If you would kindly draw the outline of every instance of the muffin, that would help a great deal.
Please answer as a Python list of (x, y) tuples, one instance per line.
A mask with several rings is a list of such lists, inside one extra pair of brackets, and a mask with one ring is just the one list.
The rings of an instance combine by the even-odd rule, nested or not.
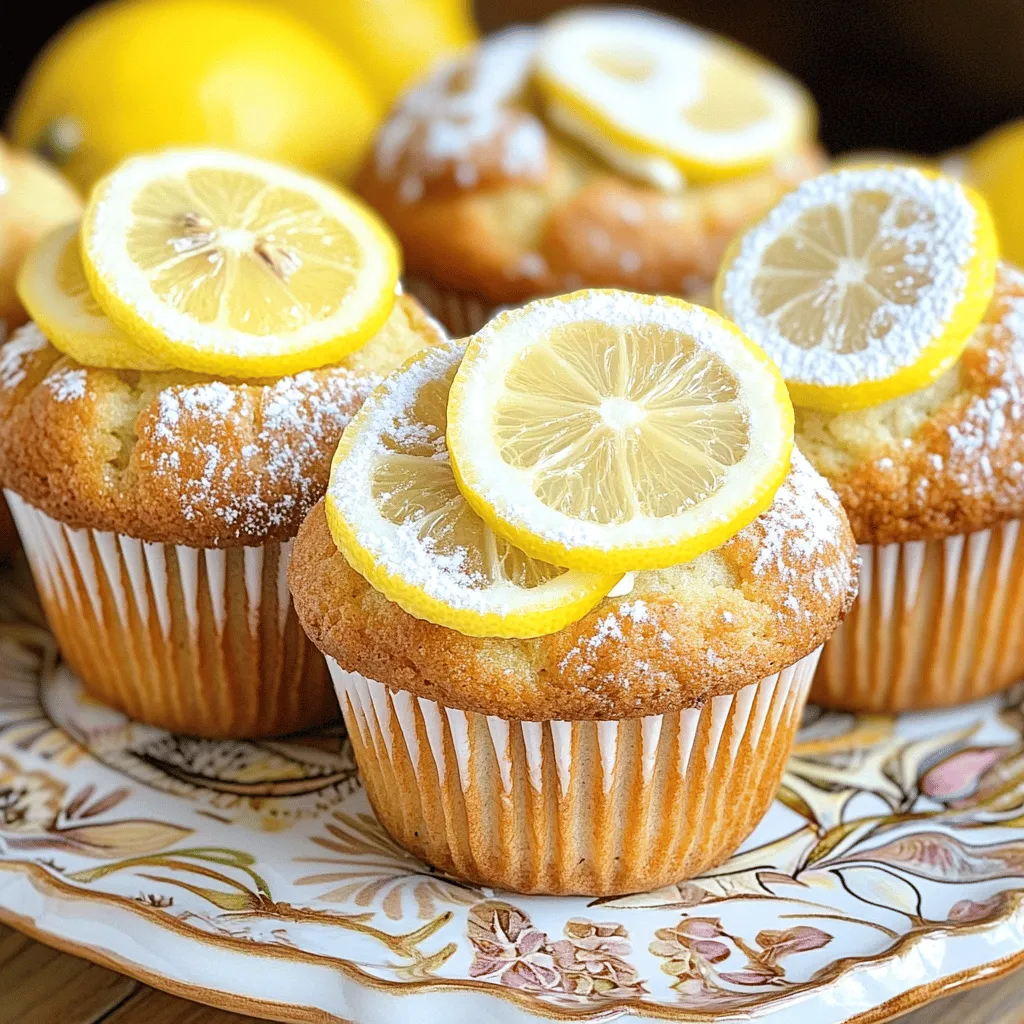
[[(653, 888), (697, 874), (729, 857), (762, 817), (774, 796), (822, 646), (850, 606), (856, 587), (856, 549), (839, 500), (798, 451), (765, 510), (723, 542), (683, 564), (604, 578), (582, 573), (572, 578), (591, 595), (556, 622), (524, 616), (518, 636), (501, 615), (519, 606), (512, 582), (531, 593), (570, 571), (535, 562), (483, 525), (466, 503), (449, 462), (446, 434), (451, 435), (449, 390), (465, 348), (452, 342), (415, 360), (377, 389), (341, 443), (327, 501), (312, 508), (296, 539), (288, 576), (297, 614), (309, 637), (327, 656), (368, 796), (380, 820), (402, 846), (442, 870), (475, 883), (523, 892), (609, 894)], [(348, 541), (344, 532), (364, 488), (372, 491), (389, 526), (370, 516)], [(423, 460), (422, 486), (401, 475), (411, 458)], [(460, 628), (438, 623), (445, 611)], [(716, 376), (706, 364), (700, 380)]]
[[(474, 332), (500, 307), (589, 285), (700, 297), (713, 281), (723, 250), (736, 232), (824, 162), (815, 142), (813, 104), (792, 81), (730, 45), (672, 20), (630, 10), (563, 14), (539, 30), (515, 28), (484, 41), (476, 50), (442, 67), (401, 99), (382, 128), (355, 186), (397, 233), (405, 251), (408, 287), (456, 336)], [(707, 61), (715, 80), (672, 82), (663, 95), (738, 90), (759, 74), (801, 111), (800, 119), (770, 155), (743, 167), (682, 169), (670, 158), (632, 153), (611, 128), (599, 129), (544, 85), (538, 55), (565, 30), (600, 33), (612, 98), (631, 97), (639, 73), (628, 62), (646, 59), (645, 48), (676, 70), (696, 68)], [(683, 55), (658, 52), (665, 40), (677, 40)], [(742, 117), (743, 99), (725, 108)], [(657, 120), (667, 122), (679, 117), (674, 107)], [(560, 51), (547, 63), (565, 67)], [(623, 53), (604, 50), (621, 44)], [(649, 106), (641, 97), (634, 109)]]
[(285, 574), (292, 540), (307, 510), (321, 497), (328, 479), (330, 455), (346, 423), (381, 376), (420, 348), (440, 340), (439, 330), (413, 299), (400, 296), (381, 332), (343, 363), (274, 379), (236, 380), (176, 370), (146, 372), (82, 366), (57, 350), (34, 323), (23, 326), (0, 350), (0, 477), (23, 541), (47, 616), (64, 655), (91, 695), (139, 720), (177, 732), (208, 736), (262, 736), (293, 732), (330, 721), (338, 712), (323, 658), (305, 638), (289, 601)]
[(1023, 372), (1021, 274), (999, 261), (995, 229), (984, 198), (963, 183), (931, 168), (882, 163), (838, 169), (803, 183), (730, 247), (716, 286), (716, 303), (779, 364), (796, 408), (796, 442), (840, 495), (862, 554), (861, 590), (853, 611), (824, 649), (811, 700), (830, 707), (869, 712), (893, 712), (949, 706), (990, 694), (1011, 684), (1024, 670), (1024, 647), (1017, 642), (1024, 564), (1016, 543), (1022, 506), (1021, 376)]
[(941, 707), (985, 697), (1014, 683), (1024, 674), (1024, 546), (1019, 542), (1024, 496), (1024, 274), (1004, 263), (999, 267), (994, 296), (983, 322), (973, 333), (959, 361), (929, 386), (871, 408), (833, 414), (797, 408), (797, 442), (839, 494), (858, 542), (863, 563), (860, 595), (847, 619), (824, 649), (811, 700), (832, 707), (884, 712)]

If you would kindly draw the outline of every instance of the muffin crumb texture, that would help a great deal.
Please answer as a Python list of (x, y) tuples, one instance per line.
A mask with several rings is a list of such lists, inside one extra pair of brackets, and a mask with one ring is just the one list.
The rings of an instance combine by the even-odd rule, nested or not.
[(302, 527), (293, 554), (289, 580), (300, 621), (317, 646), (344, 668), (389, 686), (470, 711), (527, 721), (633, 718), (698, 705), (714, 696), (735, 692), (797, 662), (824, 642), (851, 604), (856, 589), (857, 557), (852, 536), (836, 496), (798, 451), (789, 475), (768, 511), (721, 547), (673, 569), (635, 572), (629, 582), (582, 619), (555, 634), (530, 640), (470, 637), (411, 616), (379, 594), (348, 565), (331, 538), (322, 505), (314, 509)]
[(326, 487), (331, 456), (343, 427), (383, 376), (415, 351), (442, 338), (439, 331), (412, 300), (402, 297), (381, 333), (341, 365), (305, 371), (275, 380), (226, 381), (184, 371), (146, 372), (81, 367), (55, 349), (34, 324), (22, 328), (0, 351), (0, 481), (43, 512), (74, 528), (85, 527), (125, 534), (144, 540), (202, 547), (229, 547), (290, 538)]
[(874, 407), (835, 414), (797, 408), (796, 417), (797, 443), (820, 472), (828, 478), (842, 500), (858, 543), (873, 544), (939, 539), (984, 529), (1024, 515), (1024, 273), (1004, 263), (999, 267), (994, 298), (983, 322), (975, 332), (958, 362), (928, 387)]

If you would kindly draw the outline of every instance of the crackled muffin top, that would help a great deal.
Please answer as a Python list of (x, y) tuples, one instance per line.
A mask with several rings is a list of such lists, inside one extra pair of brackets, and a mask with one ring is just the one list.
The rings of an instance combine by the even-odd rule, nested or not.
[(599, 136), (573, 141), (559, 128), (553, 107), (541, 108), (530, 85), (530, 71), (537, 43), (537, 29), (511, 29), (484, 41), (476, 50), (443, 66), (399, 102), (379, 132), (373, 151), (355, 186), (385, 218), (402, 241), (409, 271), (500, 303), (592, 285), (674, 294), (696, 294), (712, 282), (724, 247), (741, 227), (764, 212), (795, 184), (820, 169), (824, 161), (816, 145), (804, 142), (766, 169), (703, 185), (650, 180), (615, 169)]
[(856, 589), (858, 561), (852, 534), (835, 493), (797, 450), (789, 475), (766, 512), (720, 547), (673, 569), (635, 572), (593, 611), (561, 631), (535, 639), (475, 638), (411, 616), (371, 587), (346, 561), (331, 537), (322, 502), (313, 508), (299, 532), (290, 564), (290, 586), (301, 623), (315, 644), (347, 670), (453, 707), (519, 720), (628, 718), (670, 712), (741, 688), (788, 667), (820, 646), (832, 633), (852, 603)]
[(873, 544), (938, 539), (983, 529), (1024, 515), (1024, 273), (1005, 263), (999, 266), (994, 296), (984, 320), (973, 335), (959, 361), (928, 387), (870, 408), (836, 414), (797, 408), (796, 433), (799, 446), (840, 495), (858, 543)]
[(444, 340), (440, 330), (411, 297), (400, 295), (382, 331), (340, 364), (272, 380), (230, 381), (183, 371), (145, 372), (84, 367), (58, 352), (34, 324), (25, 325), (0, 350), (0, 482), (36, 507), (67, 525), (123, 533), (147, 541), (205, 547), (234, 547), (290, 538), (326, 487), (332, 455), (343, 428), (381, 378), (422, 348)]

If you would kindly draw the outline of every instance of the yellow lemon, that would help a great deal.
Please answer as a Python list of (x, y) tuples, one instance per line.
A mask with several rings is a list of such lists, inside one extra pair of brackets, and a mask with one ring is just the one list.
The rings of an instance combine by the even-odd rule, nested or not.
[(9, 127), (16, 142), (49, 155), (74, 182), (85, 189), (127, 155), (172, 145), (212, 144), (283, 162), (317, 173), (346, 178), (362, 159), (383, 110), (357, 69), (317, 32), (285, 12), (244, 0), (136, 0), (102, 6), (74, 21), (46, 47), (27, 76), (14, 105)]
[(1024, 118), (999, 128), (981, 140), (966, 156), (966, 178), (986, 199), (993, 215), (1003, 255), (1008, 259), (1024, 267)]
[(440, 59), (475, 41), (477, 34), (466, 4), (460, 0), (277, 0), (324, 32), (363, 73), (384, 101), (390, 104), (405, 87), (424, 75)]
[(499, 315), (471, 339), (451, 388), (448, 405), (447, 445), (456, 479), (468, 503), (494, 532), (534, 558), (590, 572), (607, 573), (675, 566), (725, 542), (769, 506), (789, 467), (793, 441), (793, 409), (782, 378), (767, 356), (734, 326), (711, 311), (677, 299), (610, 290), (589, 290), (533, 303)]
[(882, 165), (838, 170), (803, 183), (779, 203), (764, 220), (734, 242), (724, 258), (716, 286), (716, 305), (778, 363), (796, 405), (830, 411), (867, 407), (924, 387), (956, 361), (987, 309), (994, 290), (998, 244), (985, 200), (952, 178), (921, 168)]
[(108, 317), (152, 356), (181, 368), (242, 378), (281, 375), (334, 362), (355, 351), (383, 325), (394, 305), (399, 269), (397, 245), (378, 219), (355, 198), (323, 181), (282, 166), (225, 150), (173, 150), (129, 159), (96, 185), (82, 218), (81, 260), (92, 292)]

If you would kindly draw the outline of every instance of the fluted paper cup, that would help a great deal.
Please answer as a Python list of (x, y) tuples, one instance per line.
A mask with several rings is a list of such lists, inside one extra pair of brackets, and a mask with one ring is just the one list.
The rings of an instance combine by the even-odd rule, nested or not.
[(48, 619), (62, 652), (90, 695), (123, 711), (132, 718), (181, 733), (215, 737), (250, 737), (285, 734), (322, 724), (336, 717), (338, 710), (324, 658), (305, 636), (296, 618), (287, 587), (286, 572), (291, 542), (227, 549), (206, 549), (146, 542), (124, 535), (88, 529), (72, 529), (39, 511), (11, 491), (5, 491)]
[(862, 563), (859, 595), (846, 619), (825, 645), (810, 700), (826, 707), (856, 711), (889, 713), (951, 706), (985, 697), (1009, 687), (1024, 674), (1024, 554), (1020, 521), (1013, 520), (991, 529), (939, 540), (860, 546)]
[(696, 875), (730, 856), (765, 814), (775, 794), (807, 696), (819, 650), (789, 668), (737, 692), (674, 713), (629, 720), (520, 722), (449, 708), (346, 671), (328, 659), (364, 783), (380, 820), (401, 845), (441, 870), (479, 884), (521, 892), (606, 895), (650, 889)]
[(434, 318), (438, 320), (452, 338), (466, 337), (477, 332), (502, 308), (476, 295), (447, 288), (421, 278), (411, 277), (404, 280), (404, 289), (420, 302)]

